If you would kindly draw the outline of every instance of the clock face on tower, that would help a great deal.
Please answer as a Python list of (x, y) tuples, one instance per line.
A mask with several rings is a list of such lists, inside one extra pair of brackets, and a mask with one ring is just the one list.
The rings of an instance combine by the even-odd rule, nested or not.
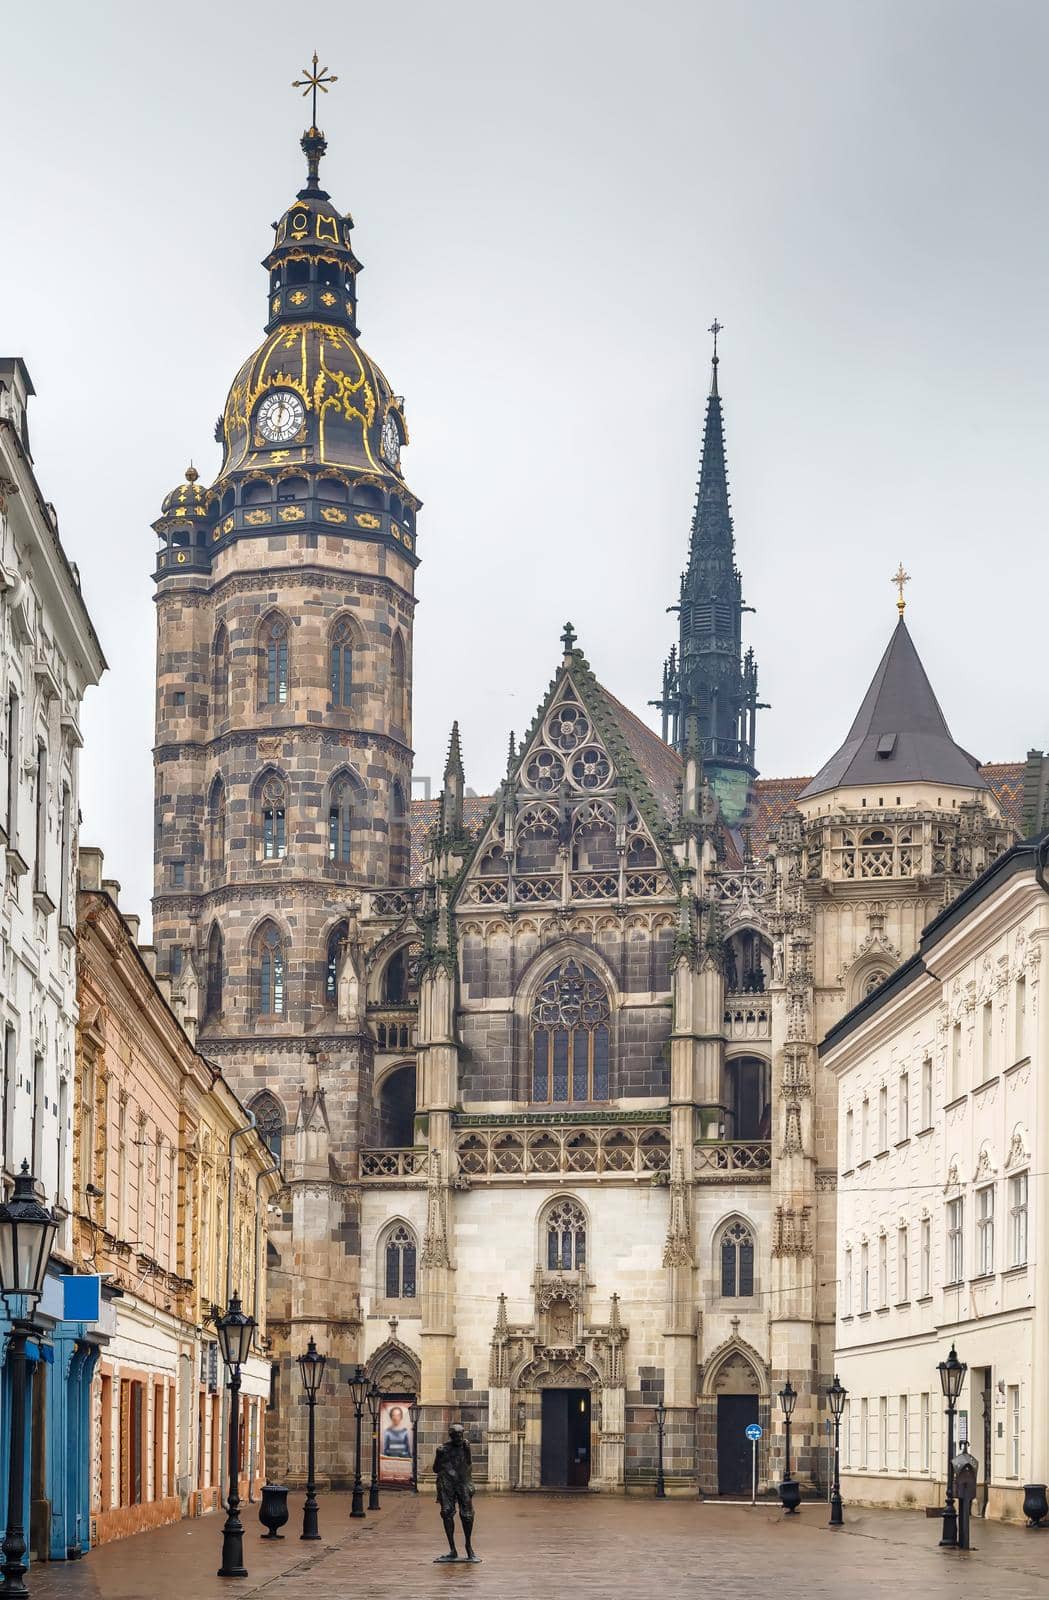
[(383, 423), (381, 439), (381, 452), (384, 460), (392, 468), (398, 468), (401, 445), (400, 431), (392, 413), (388, 412)]
[(294, 438), (302, 427), (305, 417), (303, 402), (297, 394), (290, 390), (278, 389), (268, 394), (259, 407), (256, 418), (259, 431), (266, 440), (273, 443), (286, 442)]

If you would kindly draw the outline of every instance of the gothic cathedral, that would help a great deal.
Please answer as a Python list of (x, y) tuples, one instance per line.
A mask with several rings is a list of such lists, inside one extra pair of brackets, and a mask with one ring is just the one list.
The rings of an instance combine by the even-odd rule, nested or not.
[[(328, 1358), (317, 1443), (323, 1477), (344, 1484), (352, 1468), (348, 1374), (358, 1362), (402, 1410), (390, 1430), (393, 1478), (416, 1402), (420, 1467), (450, 1419), (467, 1423), (479, 1481), (493, 1490), (565, 1485), (611, 1491), (651, 1484), (657, 1454), (656, 1406), (665, 1406), (665, 1471), (672, 1492), (735, 1493), (749, 1487), (748, 1423), (762, 1423), (761, 1479), (775, 1472), (775, 1392), (789, 1375), (799, 1395), (794, 1430), (799, 1475), (818, 1481), (822, 1394), (831, 1373), (835, 1280), (836, 1094), (815, 1052), (824, 1031), (914, 949), (922, 926), (1013, 838), (1020, 817), (1022, 766), (982, 768), (954, 743), (901, 615), (845, 743), (814, 779), (760, 780), (756, 764), (757, 669), (742, 640), (743, 597), (730, 516), (716, 339), (697, 500), (678, 609), (679, 635), (662, 674), (662, 738), (602, 685), (566, 624), (551, 683), (494, 796), (468, 796), (456, 726), (439, 799), (412, 801), (411, 699), (418, 500), (402, 476), (406, 405), (359, 343), (353, 224), (320, 185), (325, 139), (314, 125), (303, 136), (307, 182), (277, 223), (269, 255), (265, 339), (237, 371), (216, 430), (223, 463), (209, 488), (193, 472), (163, 500), (156, 571), (155, 945), (211, 1056), (250, 1108), (285, 1179), (280, 1216), (270, 1236), (271, 1470), (303, 1480), (306, 1426), (295, 1360), (312, 1335)], [(208, 1203), (226, 1205), (221, 1162)]]

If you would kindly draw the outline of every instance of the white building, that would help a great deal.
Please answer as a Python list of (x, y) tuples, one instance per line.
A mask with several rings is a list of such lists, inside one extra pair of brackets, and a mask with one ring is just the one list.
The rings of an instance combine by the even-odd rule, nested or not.
[[(33, 387), (23, 361), (0, 357), (0, 842), (4, 866), (0, 924), (0, 1022), (3, 1028), (3, 1076), (0, 1144), (6, 1182), (26, 1159), (48, 1202), (68, 1214), (72, 1185), (72, 1115), (76, 1006), (75, 937), (75, 875), (78, 793), (79, 711), (85, 690), (98, 682), (106, 665), (80, 591), (78, 574), (62, 550), (54, 508), (44, 499), (33, 470), (26, 414)], [(69, 1253), (68, 1217), (58, 1238), (59, 1252)]]
[(1040, 1003), (1041, 964), (1049, 933), (1049, 900), (1035, 842), (1014, 846), (927, 927), (916, 954), (833, 1028), (820, 1048), (823, 1061), (838, 1077), (839, 1140), (837, 1370), (849, 1394), (842, 1435), (842, 1488), (846, 1500), (898, 1505), (931, 1504), (943, 1498), (947, 1423), (937, 1367), (953, 1344), (968, 1370), (958, 1405), (956, 1439), (966, 1439), (980, 1464), (977, 1509), (992, 1517), (1020, 1519), (1024, 1482), (1044, 1482), (1049, 1474), (1049, 1398), (1045, 1354), (1049, 1344), (1049, 1263), (1046, 1259), (1049, 1146), (1049, 1098), (1037, 1085), (1049, 1057), (1045, 1008)]

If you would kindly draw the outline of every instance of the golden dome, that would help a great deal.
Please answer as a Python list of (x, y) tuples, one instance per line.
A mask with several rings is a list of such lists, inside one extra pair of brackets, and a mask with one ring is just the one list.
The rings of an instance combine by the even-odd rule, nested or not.
[(165, 496), (162, 505), (162, 519), (173, 518), (194, 520), (207, 517), (211, 508), (212, 491), (199, 482), (199, 474), (191, 462), (185, 473), (184, 480)]
[[(385, 375), (361, 348), (347, 328), (318, 322), (286, 323), (274, 330), (240, 368), (229, 393), (222, 418), (223, 461), (217, 482), (234, 472), (270, 467), (331, 465), (388, 478), (404, 494), (399, 463), (400, 447), (408, 441), (401, 397), (395, 396)], [(278, 437), (260, 421), (260, 409), (275, 390), (289, 394), (285, 431)]]

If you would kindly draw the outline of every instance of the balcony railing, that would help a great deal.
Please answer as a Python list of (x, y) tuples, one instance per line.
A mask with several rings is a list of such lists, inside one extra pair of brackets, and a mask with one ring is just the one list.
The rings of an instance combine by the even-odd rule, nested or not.
[(417, 1019), (417, 1008), (410, 1007), (369, 1006), (367, 1016), (379, 1051), (398, 1052), (414, 1048)]
[(715, 1143), (697, 1143), (694, 1152), (694, 1169), (697, 1182), (734, 1181), (771, 1182), (771, 1143), (767, 1141), (720, 1141)]
[(394, 1183), (410, 1178), (425, 1178), (427, 1155), (426, 1149), (402, 1148), (362, 1150), (360, 1160), (360, 1173), (363, 1181)]
[(650, 1177), (670, 1171), (670, 1140), (668, 1127), (595, 1126), (591, 1124), (584, 1127), (498, 1128), (463, 1132), (456, 1139), (456, 1165), (458, 1174), (467, 1179), (506, 1179), (560, 1175), (603, 1177)]
[(771, 1010), (769, 997), (761, 992), (731, 993), (726, 994), (724, 1018), (725, 1036), (728, 1041), (769, 1041), (771, 1032)]

